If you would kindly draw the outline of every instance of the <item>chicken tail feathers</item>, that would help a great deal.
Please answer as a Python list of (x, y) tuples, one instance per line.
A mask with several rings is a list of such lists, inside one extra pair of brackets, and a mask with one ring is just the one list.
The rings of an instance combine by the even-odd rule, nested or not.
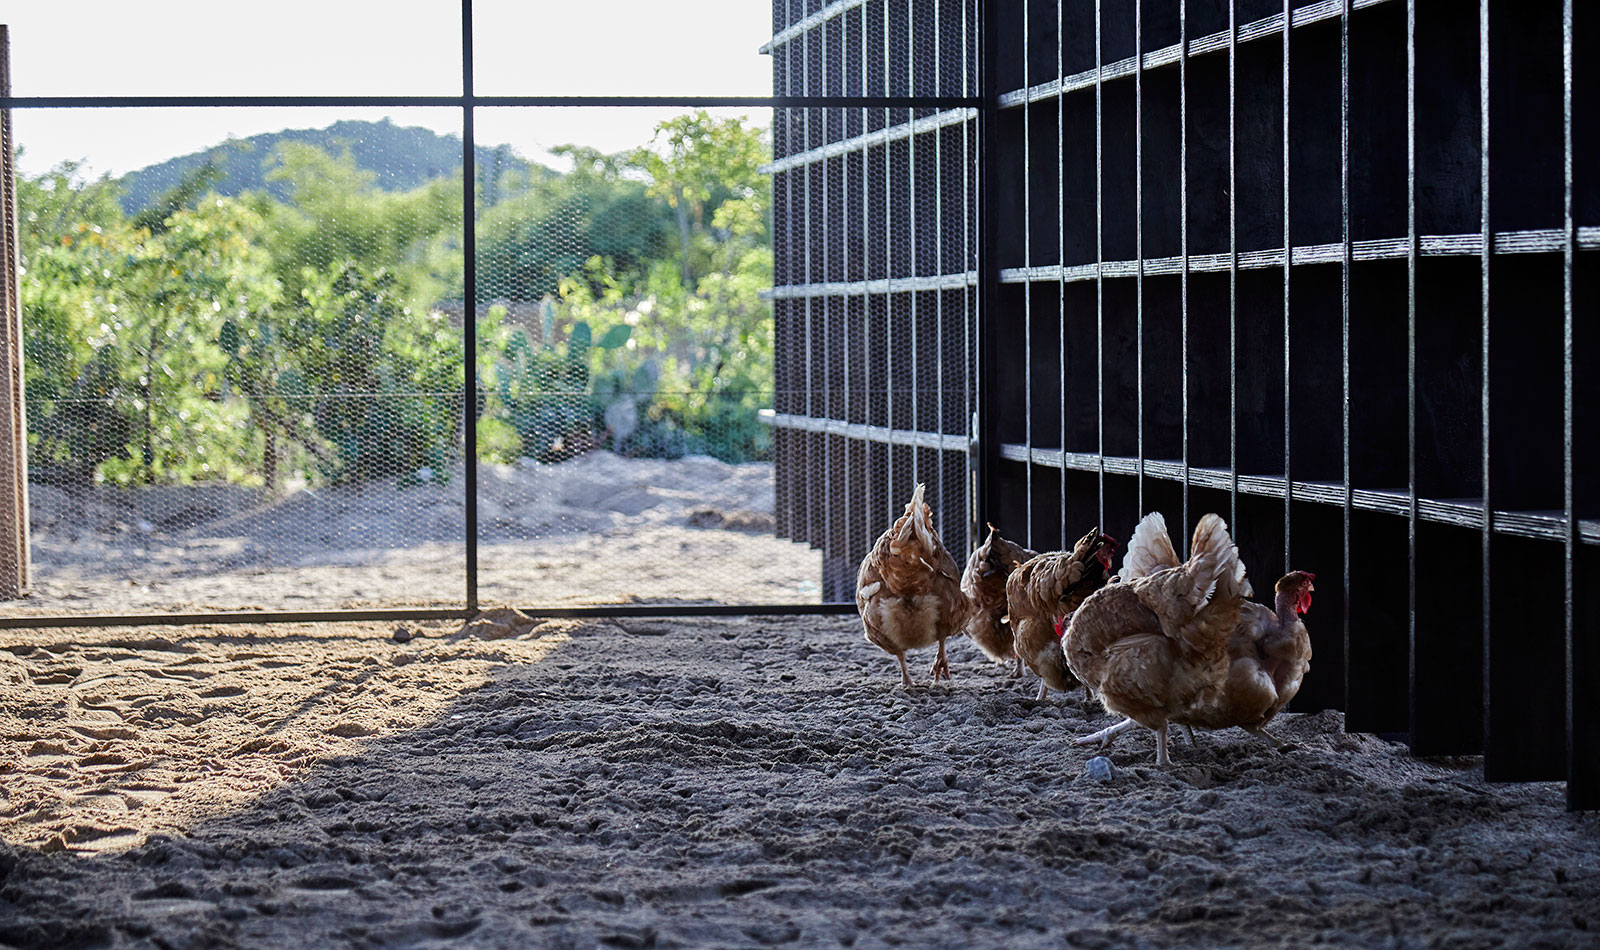
[(1125, 581), (1154, 574), (1158, 571), (1178, 566), (1182, 563), (1173, 546), (1163, 514), (1152, 511), (1142, 519), (1129, 542), (1120, 576)]

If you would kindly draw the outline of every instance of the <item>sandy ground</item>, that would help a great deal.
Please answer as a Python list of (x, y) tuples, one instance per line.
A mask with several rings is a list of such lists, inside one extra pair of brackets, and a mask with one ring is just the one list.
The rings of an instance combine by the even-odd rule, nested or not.
[[(443, 485), (391, 477), (357, 485), (295, 491), (282, 498), (230, 486), (159, 487), (144, 489), (30, 487), (36, 591), (27, 599), (0, 604), (0, 614), (127, 613), (249, 609), (322, 610), (352, 607), (457, 606), (465, 601), (465, 495), (459, 470)], [(701, 455), (676, 460), (628, 459), (602, 451), (560, 464), (481, 465), (479, 477), (480, 602), (530, 605), (612, 602), (816, 603), (820, 598), (820, 553), (773, 536), (773, 469), (770, 463), (727, 464)]]
[(0, 945), (27, 947), (426, 947), (1089, 946), (1583, 947), (1600, 945), (1600, 818), (1564, 813), (1559, 784), (1486, 785), (1478, 760), (1416, 761), (1391, 742), (1342, 733), (1338, 714), (1290, 716), (1278, 731), (1300, 748), (1281, 755), (1236, 730), (1176, 744), (1174, 767), (1156, 770), (1148, 736), (1130, 737), (1111, 753), (1116, 776), (1093, 779), (1069, 737), (1110, 722), (1075, 696), (1032, 700), (1033, 683), (1006, 680), (964, 640), (951, 644), (955, 683), (902, 689), (890, 658), (862, 641), (855, 618), (739, 618), (710, 621), (549, 622), (521, 627), (353, 625), (0, 632)]

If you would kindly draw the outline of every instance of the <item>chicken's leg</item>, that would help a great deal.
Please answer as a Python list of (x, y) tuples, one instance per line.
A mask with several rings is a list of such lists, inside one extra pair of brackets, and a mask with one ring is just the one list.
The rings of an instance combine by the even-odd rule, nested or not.
[(903, 684), (906, 688), (910, 688), (913, 684), (912, 680), (909, 675), (904, 654), (896, 654), (902, 676)]
[(938, 640), (937, 653), (930, 672), (936, 684), (942, 678), (948, 682), (951, 678), (944, 640)]
[(1171, 763), (1168, 753), (1168, 727), (1165, 721), (1156, 729), (1157, 747), (1157, 767), (1168, 767)]
[(1269, 732), (1263, 727), (1245, 727), (1246, 731), (1267, 741), (1273, 745), (1277, 751), (1282, 752), (1292, 751), (1296, 748), (1293, 744), (1285, 742)]
[(1047, 684), (1041, 676), (1039, 688), (1036, 698), (1037, 700), (1042, 701), (1046, 699), (1048, 688)]
[(1121, 722), (1089, 735), (1083, 736), (1072, 740), (1074, 745), (1088, 745), (1099, 743), (1102, 749), (1109, 747), (1117, 736), (1136, 725), (1136, 721), (1130, 718), (1126, 718)]
[(1023, 663), (1022, 658), (1017, 654), (1013, 655), (1014, 664), (1011, 670), (1006, 676), (1007, 679), (1014, 679), (1022, 677)]

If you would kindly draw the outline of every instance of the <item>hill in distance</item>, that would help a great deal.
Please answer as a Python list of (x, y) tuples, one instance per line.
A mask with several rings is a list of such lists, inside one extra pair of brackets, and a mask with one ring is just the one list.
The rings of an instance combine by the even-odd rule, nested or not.
[[(398, 126), (386, 118), (379, 121), (341, 121), (322, 129), (285, 130), (232, 140), (207, 150), (171, 159), (124, 175), (121, 182), (126, 190), (121, 204), (129, 215), (141, 211), (215, 155), (223, 172), (214, 189), (222, 195), (234, 196), (262, 189), (282, 200), (287, 197), (287, 182), (267, 182), (265, 165), (280, 142), (301, 142), (338, 154), (348, 149), (358, 167), (375, 173), (377, 187), (389, 191), (405, 191), (434, 179), (451, 175), (461, 166), (462, 144), (458, 136), (438, 134), (425, 128)], [(480, 145), (474, 150), (479, 177), (492, 181), (511, 167), (526, 169), (529, 165), (507, 146), (489, 147)]]

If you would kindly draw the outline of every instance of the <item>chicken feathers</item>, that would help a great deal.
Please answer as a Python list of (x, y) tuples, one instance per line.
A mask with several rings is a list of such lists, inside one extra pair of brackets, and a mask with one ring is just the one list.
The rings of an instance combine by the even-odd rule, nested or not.
[[(1240, 621), (1228, 640), (1228, 675), (1221, 691), (1205, 694), (1202, 704), (1172, 716), (1170, 721), (1192, 727), (1223, 729), (1238, 726), (1284, 749), (1289, 747), (1264, 728), (1296, 696), (1312, 655), (1309, 633), (1299, 616), (1309, 609), (1315, 575), (1297, 571), (1281, 577), (1275, 586), (1275, 610), (1250, 601), (1242, 604)], [(1141, 522), (1130, 541), (1121, 573), (1123, 580), (1133, 580), (1180, 564), (1160, 513), (1151, 513)], [(1129, 720), (1082, 741), (1107, 741), (1133, 723)], [(1244, 595), (1250, 596), (1249, 581), (1244, 582)]]
[(975, 644), (989, 657), (998, 662), (1016, 662), (1010, 677), (1021, 675), (1022, 659), (1015, 654), (1012, 628), (1007, 619), (1006, 582), (1012, 572), (1038, 553), (1003, 538), (991, 523), (987, 539), (970, 555), (961, 579), (961, 589), (969, 601), (971, 614), (966, 631)]
[(918, 484), (901, 517), (880, 536), (859, 567), (856, 600), (867, 640), (898, 659), (904, 685), (912, 685), (905, 661), (905, 651), (937, 644), (938, 652), (931, 671), (934, 681), (950, 678), (944, 640), (965, 628), (970, 610), (967, 598), (962, 594), (957, 564), (942, 544), (932, 524), (931, 510), (924, 500), (925, 486)]
[(1191, 558), (1181, 564), (1103, 588), (1089, 597), (1072, 617), (1064, 638), (1064, 652), (1070, 671), (1099, 695), (1105, 708), (1157, 731), (1157, 764), (1167, 765), (1167, 727), (1172, 718), (1213, 699), (1223, 688), (1228, 673), (1228, 642), (1240, 618), (1247, 583), (1243, 566), (1222, 518), (1209, 513), (1198, 523), (1191, 544)]
[(1033, 557), (1010, 575), (1006, 583), (1007, 609), (1017, 656), (1041, 678), (1040, 699), (1051, 688), (1064, 691), (1079, 685), (1069, 668), (1062, 651), (1061, 636), (1066, 618), (1109, 580), (1117, 542), (1095, 528), (1078, 541), (1071, 552), (1050, 552)]

